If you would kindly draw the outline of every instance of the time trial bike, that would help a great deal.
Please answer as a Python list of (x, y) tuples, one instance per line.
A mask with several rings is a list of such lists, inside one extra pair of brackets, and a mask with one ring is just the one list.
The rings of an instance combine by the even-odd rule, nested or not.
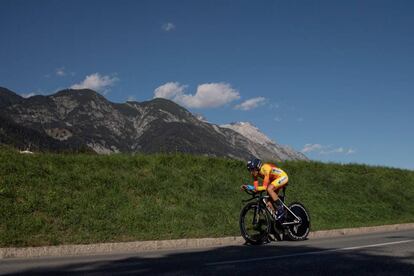
[(309, 234), (310, 228), (310, 216), (304, 205), (298, 202), (290, 203), (288, 207), (285, 203), (286, 195), (286, 187), (283, 188), (280, 197), (285, 211), (283, 216), (278, 220), (272, 215), (273, 211), (268, 205), (269, 197), (265, 191), (254, 192), (243, 187), (241, 188), (252, 197), (242, 202), (249, 202), (241, 209), (239, 222), (241, 234), (247, 243), (252, 244), (261, 244), (270, 240), (270, 234), (273, 234), (277, 240), (287, 239), (296, 241), (305, 240)]

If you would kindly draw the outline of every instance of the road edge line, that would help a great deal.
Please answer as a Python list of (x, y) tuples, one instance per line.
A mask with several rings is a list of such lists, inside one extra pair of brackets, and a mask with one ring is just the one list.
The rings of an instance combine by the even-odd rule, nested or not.
[[(237, 245), (241, 245), (245, 243), (242, 237), (223, 237), (221, 238), (209, 238), (187, 239), (165, 240), (142, 241), (130, 242), (106, 243), (90, 244), (70, 245), (31, 247), (24, 247), (20, 248), (16, 247), (0, 248), (0, 259), (19, 258), (51, 257), (78, 256), (92, 254), (127, 253), (173, 249), (192, 249), (224, 246)], [(329, 238), (352, 235), (385, 232), (409, 230), (414, 229), (414, 223), (408, 223), (404, 224), (399, 224), (365, 227), (314, 231), (309, 234), (309, 239)]]

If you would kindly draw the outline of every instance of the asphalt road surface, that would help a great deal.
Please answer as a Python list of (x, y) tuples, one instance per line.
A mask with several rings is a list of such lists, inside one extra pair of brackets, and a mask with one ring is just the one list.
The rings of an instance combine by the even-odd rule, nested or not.
[(414, 230), (404, 231), (310, 240), (299, 242), (274, 242), (261, 246), (249, 246), (245, 245), (210, 248), (191, 250), (170, 250), (110, 255), (21, 259), (8, 259), (0, 260), (0, 274), (19, 275), (55, 275), (59, 274), (82, 275), (225, 275), (262, 275), (266, 274), (289, 275), (408, 275), (414, 276)]

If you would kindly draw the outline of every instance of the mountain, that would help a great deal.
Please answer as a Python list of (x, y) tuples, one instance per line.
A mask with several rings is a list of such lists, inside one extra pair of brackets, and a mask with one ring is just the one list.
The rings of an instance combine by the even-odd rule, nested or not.
[(10, 105), (12, 105), (20, 102), (23, 101), (24, 98), (9, 90), (5, 88), (1, 87), (0, 88), (0, 110)]
[(88, 152), (92, 153), (93, 150), (84, 145), (80, 142), (75, 139), (68, 141), (59, 141), (52, 138), (46, 134), (30, 128), (25, 127), (15, 123), (8, 118), (4, 117), (0, 114), (0, 144), (5, 144), (10, 145), (21, 150), (28, 149), (38, 151), (43, 150), (57, 152)]
[[(213, 156), (223, 156), (240, 159), (259, 157), (267, 160), (306, 159), (304, 155), (275, 144), (256, 128), (256, 136), (250, 134), (254, 132), (254, 126), (238, 128), (237, 124), (222, 126), (209, 123), (203, 119), (198, 118), (184, 108), (169, 100), (158, 98), (144, 102), (129, 101), (125, 103), (112, 103), (93, 90), (85, 89), (78, 90), (68, 89), (60, 91), (52, 95), (44, 96), (40, 95), (24, 98), (5, 88), (0, 88), (0, 143), (10, 143), (11, 140), (20, 141), (18, 144), (30, 143), (35, 149), (46, 150), (55, 150), (57, 145), (64, 149), (71, 150), (82, 150), (86, 147), (98, 153), (135, 152), (153, 153), (158, 152), (182, 152)], [(247, 126), (245, 122), (239, 124)], [(34, 141), (29, 141), (32, 136)]]
[(290, 147), (285, 145), (280, 145), (270, 139), (257, 128), (248, 122), (238, 122), (230, 124), (221, 125), (222, 128), (228, 128), (233, 130), (239, 133), (254, 143), (252, 145), (251, 152), (256, 156), (260, 156), (264, 159), (269, 160), (275, 159), (280, 160), (307, 160), (307, 157), (303, 154), (294, 150)]

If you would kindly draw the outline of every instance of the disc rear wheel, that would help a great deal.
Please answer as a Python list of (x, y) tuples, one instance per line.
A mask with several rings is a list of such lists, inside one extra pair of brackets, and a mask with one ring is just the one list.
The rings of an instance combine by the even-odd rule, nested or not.
[(287, 229), (287, 235), (290, 240), (300, 241), (306, 239), (309, 233), (310, 229), (310, 218), (309, 214), (303, 205), (299, 203), (293, 203), (289, 205), (289, 209), (296, 215), (296, 217), (288, 211), (286, 219), (286, 222), (291, 222), (298, 221), (297, 216), (299, 219), (299, 224), (287, 226), (286, 231)]

